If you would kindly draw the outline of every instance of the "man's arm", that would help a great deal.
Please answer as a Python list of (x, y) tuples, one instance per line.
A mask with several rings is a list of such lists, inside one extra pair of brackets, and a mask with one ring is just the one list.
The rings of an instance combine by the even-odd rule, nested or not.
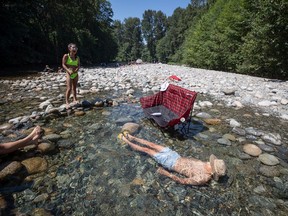
[(162, 168), (160, 168), (156, 171), (160, 174), (164, 175), (181, 184), (190, 185), (203, 185), (207, 183), (211, 178), (212, 177), (208, 175), (202, 176), (195, 176), (187, 178), (181, 178)]

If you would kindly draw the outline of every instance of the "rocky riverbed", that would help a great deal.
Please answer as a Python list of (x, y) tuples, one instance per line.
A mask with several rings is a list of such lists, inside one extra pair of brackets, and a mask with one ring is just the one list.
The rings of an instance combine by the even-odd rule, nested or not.
[[(39, 214), (54, 215), (139, 215), (159, 215), (286, 215), (288, 208), (288, 135), (288, 82), (254, 77), (236, 74), (160, 64), (143, 64), (114, 68), (83, 68), (79, 75), (79, 103), (67, 111), (64, 104), (65, 74), (45, 73), (18, 78), (0, 80), (0, 142), (15, 140), (28, 134), (34, 125), (40, 125), (45, 130), (40, 145), (27, 147), (14, 153), (0, 157), (0, 208), (2, 214), (14, 214), (35, 215)], [(155, 173), (157, 165), (152, 159), (120, 144), (115, 137), (127, 122), (133, 122), (138, 125), (137, 136), (159, 143), (164, 143), (184, 156), (191, 156), (207, 161), (211, 153), (225, 160), (228, 170), (227, 176), (219, 182), (213, 182), (203, 187), (183, 186)], [(172, 83), (197, 92), (198, 96), (194, 106), (192, 123), (187, 134), (183, 134), (182, 126), (189, 128), (186, 124), (178, 126), (174, 130), (163, 132), (149, 122), (143, 114), (139, 101), (140, 97), (159, 91), (160, 87), (164, 82)], [(177, 76), (181, 81), (168, 79), (172, 75)]]

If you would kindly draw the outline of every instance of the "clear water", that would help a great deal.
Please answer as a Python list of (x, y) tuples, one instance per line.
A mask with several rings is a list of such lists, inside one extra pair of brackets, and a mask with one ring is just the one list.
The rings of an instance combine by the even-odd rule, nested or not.
[[(277, 167), (283, 171), (279, 177), (283, 185), (277, 183), (278, 179), (266, 177), (259, 173), (260, 162), (256, 159), (243, 160), (239, 159), (238, 155), (242, 148), (242, 144), (235, 142), (229, 147), (218, 144), (216, 140), (226, 133), (231, 133), (231, 128), (223, 124), (214, 127), (215, 130), (209, 130), (201, 120), (194, 118), (188, 135), (182, 136), (181, 131), (163, 132), (144, 117), (140, 103), (121, 103), (116, 107), (107, 107), (88, 110), (84, 116), (77, 116), (72, 115), (46, 120), (41, 119), (35, 123), (40, 124), (44, 127), (53, 129), (56, 134), (67, 133), (71, 134), (70, 138), (58, 140), (57, 145), (66, 146), (46, 155), (35, 154), (45, 158), (50, 166), (46, 172), (37, 174), (25, 179), (20, 177), (11, 182), (1, 185), (0, 192), (9, 202), (9, 210), (4, 213), (12, 213), (16, 212), (29, 215), (38, 208), (42, 208), (54, 215), (284, 215), (288, 212), (287, 193), (283, 190), (287, 189), (288, 175), (287, 166), (284, 162)], [(158, 166), (154, 161), (146, 155), (135, 151), (117, 141), (117, 136), (122, 127), (115, 122), (121, 117), (128, 117), (142, 126), (137, 136), (172, 148), (184, 156), (192, 156), (206, 161), (212, 152), (225, 160), (228, 168), (228, 174), (218, 182), (212, 182), (204, 186), (187, 186), (178, 184), (167, 178), (156, 174)], [(253, 110), (248, 108), (239, 110), (214, 106), (221, 112), (217, 114), (217, 118), (241, 118), (241, 123), (247, 127), (251, 126), (271, 132), (281, 133), (285, 148), (287, 145), (287, 124), (273, 117), (255, 116)], [(11, 118), (31, 113), (40, 102), (35, 96), (35, 92), (25, 93), (15, 91), (12, 96), (1, 96), (7, 102), (1, 105), (0, 124), (4, 123)], [(121, 96), (121, 92), (104, 92), (99, 94), (85, 96), (87, 100), (97, 97), (104, 98), (111, 97), (116, 99)], [(26, 158), (36, 153), (24, 153), (11, 156), (14, 160)], [(50, 97), (59, 95), (59, 91), (38, 93)], [(265, 192), (259, 194), (253, 190), (260, 185), (264, 186)], [(253, 115), (252, 119), (240, 117), (247, 113)], [(2, 162), (9, 161), (11, 157), (4, 156)], [(206, 98), (199, 95), (198, 100)], [(13, 98), (13, 105), (8, 97)], [(2, 87), (1, 92), (6, 91)], [(142, 95), (138, 92), (137, 97)], [(59, 90), (64, 93), (64, 89)]]

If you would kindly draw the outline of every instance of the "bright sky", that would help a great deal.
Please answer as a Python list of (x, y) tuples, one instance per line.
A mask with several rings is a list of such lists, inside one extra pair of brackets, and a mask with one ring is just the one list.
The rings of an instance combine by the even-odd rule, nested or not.
[(143, 18), (143, 15), (144, 11), (149, 9), (159, 11), (157, 10), (161, 10), (167, 17), (172, 15), (174, 10), (178, 7), (185, 8), (186, 8), (191, 1), (192, 0), (110, 0), (114, 14), (113, 19), (116, 20), (124, 21), (125, 18), (133, 17), (137, 17), (141, 19)]

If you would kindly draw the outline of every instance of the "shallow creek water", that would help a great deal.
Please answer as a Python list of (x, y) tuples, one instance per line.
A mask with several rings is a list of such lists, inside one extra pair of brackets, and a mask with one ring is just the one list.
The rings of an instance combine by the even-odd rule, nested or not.
[[(232, 133), (231, 128), (224, 120), (231, 118), (237, 119), (245, 128), (252, 127), (268, 132), (281, 134), (282, 146), (287, 148), (288, 124), (272, 116), (265, 116), (249, 107), (237, 110), (223, 106), (220, 101), (214, 101), (206, 95), (198, 95), (197, 101), (202, 100), (208, 100), (213, 103), (213, 107), (202, 108), (201, 112), (206, 112), (217, 118), (222, 120), (222, 124), (211, 126), (206, 124), (200, 119), (193, 117), (189, 132), (184, 137), (181, 130), (163, 132), (144, 117), (140, 103), (119, 103), (120, 106), (88, 109), (83, 116), (68, 115), (63, 117), (37, 120), (34, 124), (39, 124), (43, 127), (50, 128), (57, 134), (70, 134), (56, 142), (57, 150), (45, 155), (39, 153), (23, 152), (0, 158), (0, 162), (15, 160), (37, 155), (46, 159), (48, 163), (48, 170), (28, 177), (24, 180), (19, 177), (8, 183), (1, 184), (0, 192), (9, 202), (9, 210), (5, 213), (31, 215), (35, 214), (35, 209), (44, 209), (54, 215), (287, 215), (288, 209), (288, 166), (285, 160), (281, 160), (280, 164), (274, 167), (280, 172), (277, 176), (269, 177), (263, 175), (258, 171), (262, 163), (256, 158), (252, 157), (245, 159), (241, 158), (243, 143), (253, 143), (247, 139), (243, 142), (236, 140), (229, 146), (217, 143), (217, 139), (228, 133), (233, 135), (237, 138), (241, 137)], [(176, 183), (171, 180), (156, 173), (158, 166), (154, 161), (146, 155), (135, 151), (117, 141), (117, 137), (122, 125), (116, 122), (120, 117), (128, 117), (140, 125), (141, 129), (136, 136), (161, 144), (165, 144), (183, 156), (191, 156), (206, 161), (212, 153), (226, 161), (228, 174), (218, 182), (212, 181), (204, 186), (187, 186)], [(22, 95), (13, 91), (14, 103), (7, 102), (0, 105), (0, 124), (6, 123), (9, 119), (23, 115), (28, 115), (39, 106), (39, 101), (35, 94), (39, 94), (51, 97), (59, 94), (59, 90)], [(121, 92), (103, 92), (99, 94), (84, 96), (88, 100), (96, 97), (103, 98), (116, 98), (121, 96)], [(136, 99), (143, 95), (140, 91), (136, 94)], [(1, 93), (6, 92), (1, 85)]]

